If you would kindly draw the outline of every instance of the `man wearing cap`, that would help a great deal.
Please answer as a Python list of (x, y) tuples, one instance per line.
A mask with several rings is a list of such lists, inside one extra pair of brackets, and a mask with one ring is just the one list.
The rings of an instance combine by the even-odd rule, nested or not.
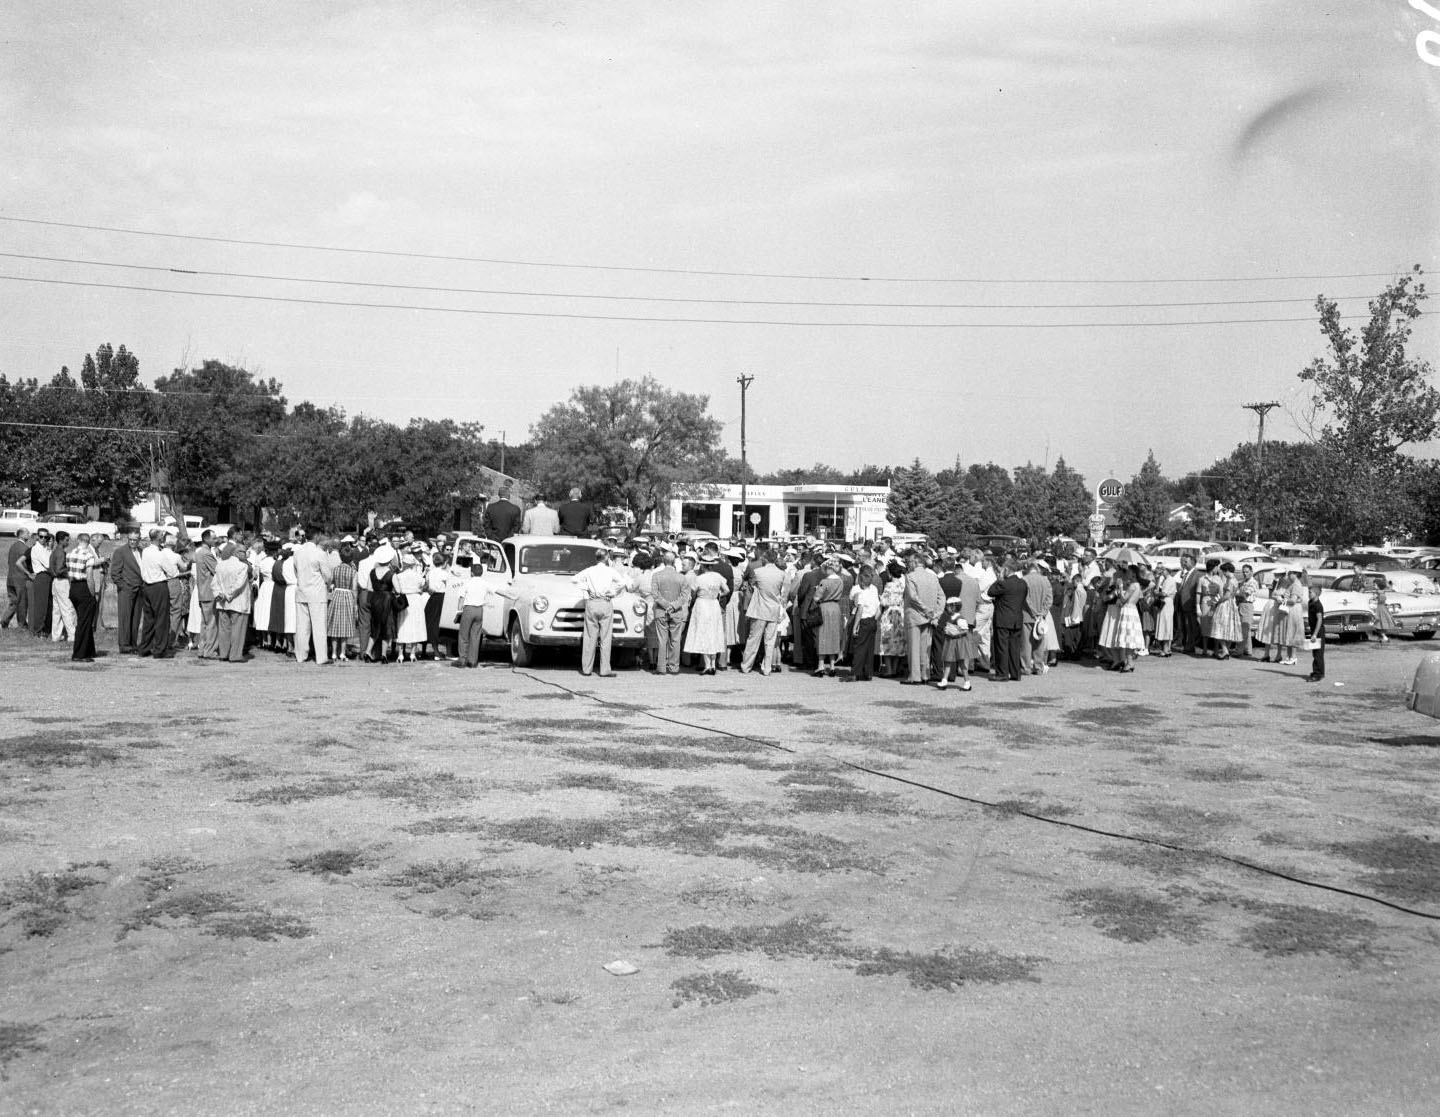
[(307, 660), (312, 643), (316, 664), (322, 666), (327, 664), (327, 621), (328, 587), (333, 577), (324, 546), (324, 539), (307, 532), (307, 540), (297, 548), (293, 557), (296, 581), (295, 656), (297, 663), (302, 664)]
[(582, 643), (581, 675), (589, 676), (594, 668), (597, 646), (599, 654), (599, 677), (614, 677), (615, 673), (611, 668), (611, 653), (614, 598), (625, 589), (625, 582), (612, 564), (612, 560), (625, 558), (625, 552), (617, 549), (607, 550), (597, 548), (595, 562), (576, 576), (574, 580), (585, 597)]
[(244, 556), (244, 548), (236, 541), (227, 541), (218, 553), (212, 579), (217, 633), (216, 638), (217, 658), (230, 663), (244, 662), (251, 601), (250, 567)]
[(660, 563), (651, 574), (651, 599), (655, 612), (654, 624), (657, 647), (656, 674), (679, 675), (683, 635), (691, 601), (691, 587), (677, 568), (678, 556), (674, 546), (660, 543), (657, 547)]
[(0, 628), (8, 628), (13, 618), (19, 629), (28, 630), (30, 583), (31, 576), (28, 555), (31, 546), (28, 529), (22, 527), (17, 530), (15, 542), (11, 545), (7, 558), (7, 601), (5, 611), (0, 620)]
[(561, 534), (580, 537), (590, 537), (594, 510), (592, 504), (581, 499), (582, 491), (580, 487), (572, 487), (569, 491), (569, 500), (559, 505), (557, 513)]

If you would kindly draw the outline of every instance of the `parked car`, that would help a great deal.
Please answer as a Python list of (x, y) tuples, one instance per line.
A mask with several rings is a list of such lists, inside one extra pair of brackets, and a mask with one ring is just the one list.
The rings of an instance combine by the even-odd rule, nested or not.
[(33, 531), (35, 526), (39, 519), (39, 513), (27, 509), (7, 508), (0, 510), (0, 535), (14, 536), (22, 529)]
[[(597, 539), (556, 536), (515, 535), (499, 543), (470, 533), (458, 533), (455, 548), (457, 566), (481, 566), (494, 588), (482, 610), (483, 637), (506, 642), (513, 666), (522, 667), (532, 664), (536, 647), (581, 647), (585, 600), (574, 580), (576, 574), (592, 565), (607, 546)], [(646, 605), (639, 596), (625, 591), (613, 601), (612, 647), (616, 650), (615, 666), (631, 664), (644, 643)], [(449, 588), (441, 614), (441, 629), (456, 631), (460, 586)]]
[(1398, 630), (1421, 639), (1433, 637), (1440, 626), (1440, 595), (1434, 582), (1421, 573), (1410, 571), (1366, 571), (1358, 574), (1353, 573), (1337, 577), (1330, 589), (1322, 593), (1321, 600), (1328, 613), (1333, 602), (1337, 608), (1366, 603), (1372, 610), (1378, 607), (1378, 589), (1385, 588), (1386, 604)]
[(1336, 554), (1328, 556), (1320, 563), (1320, 569), (1347, 569), (1352, 570), (1357, 567), (1365, 569), (1386, 571), (1402, 569), (1405, 564), (1397, 558), (1378, 552), (1365, 552), (1361, 551)]
[[(151, 530), (158, 528), (164, 531), (167, 535), (179, 535), (179, 524), (173, 515), (166, 515), (159, 521), (142, 522), (137, 526), (142, 539), (146, 538)], [(193, 541), (198, 542), (202, 531), (207, 526), (202, 515), (182, 515), (186, 536)]]
[(1201, 565), (1213, 558), (1217, 559), (1222, 563), (1231, 562), (1237, 572), (1245, 565), (1249, 565), (1253, 568), (1262, 564), (1274, 564), (1275, 560), (1267, 552), (1246, 548), (1234, 550), (1223, 550), (1206, 553), (1203, 557)]
[[(1029, 548), (1028, 540), (1024, 537), (1014, 535), (991, 534), (987, 535), (974, 535), (966, 538), (966, 545), (983, 551), (997, 558), (1009, 553), (1014, 553), (1018, 555), (1028, 554)], [(900, 536), (896, 535), (898, 550), (900, 546), (898, 542)]]
[(720, 539), (714, 533), (700, 529), (680, 529), (673, 534), (672, 539), (676, 546), (682, 550), (689, 548), (698, 549), (709, 543), (714, 543), (717, 547), (722, 546)]
[(1276, 560), (1307, 569), (1320, 566), (1326, 556), (1322, 549), (1316, 545), (1283, 543), (1266, 544), (1266, 548)]
[(44, 514), (34, 523), (32, 530), (46, 528), (53, 534), (59, 531), (67, 532), (72, 538), (80, 534), (89, 534), (93, 539), (104, 540), (112, 540), (118, 532), (115, 522), (95, 520), (78, 513), (53, 512)]
[(1183, 556), (1188, 555), (1196, 560), (1197, 564), (1203, 564), (1203, 558), (1210, 553), (1221, 551), (1220, 547), (1213, 542), (1193, 540), (1178, 540), (1155, 545), (1149, 550), (1148, 554), (1153, 564), (1175, 571), (1180, 569), (1180, 561)]

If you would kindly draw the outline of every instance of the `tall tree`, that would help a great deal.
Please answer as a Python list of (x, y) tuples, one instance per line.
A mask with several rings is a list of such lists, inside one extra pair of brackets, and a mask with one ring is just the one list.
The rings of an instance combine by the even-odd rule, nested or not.
[(1047, 534), (1051, 536), (1063, 535), (1080, 540), (1086, 530), (1087, 519), (1093, 508), (1092, 498), (1083, 478), (1078, 472), (1068, 466), (1062, 455), (1058, 459), (1049, 479), (1049, 502), (1051, 513)]
[(549, 408), (531, 429), (535, 453), (533, 476), (542, 489), (555, 494), (573, 485), (584, 486), (591, 497), (628, 507), (641, 524), (669, 495), (676, 482), (705, 479), (698, 475), (717, 450), (723, 425), (708, 414), (708, 396), (668, 391), (651, 377), (609, 385), (574, 388), (568, 401)]
[(993, 463), (977, 464), (969, 465), (965, 475), (965, 484), (978, 504), (980, 528), (985, 532), (999, 534), (1016, 534), (1020, 526), (1016, 505), (1014, 483), (1008, 470)]
[(1045, 467), (1028, 463), (1014, 469), (1014, 491), (1016, 519), (1018, 523), (1018, 532), (1035, 545), (1040, 545), (1052, 535), (1051, 525), (1053, 516), (1050, 499), (1051, 495), (1049, 475)]
[(900, 532), (920, 532), (932, 537), (938, 535), (946, 513), (944, 496), (933, 474), (916, 457), (911, 466), (893, 470), (888, 498), (888, 517)]
[(1129, 532), (1142, 536), (1164, 537), (1169, 526), (1168, 516), (1173, 504), (1171, 486), (1161, 472), (1152, 450), (1138, 472), (1131, 480), (1116, 505), (1116, 516), (1122, 526)]

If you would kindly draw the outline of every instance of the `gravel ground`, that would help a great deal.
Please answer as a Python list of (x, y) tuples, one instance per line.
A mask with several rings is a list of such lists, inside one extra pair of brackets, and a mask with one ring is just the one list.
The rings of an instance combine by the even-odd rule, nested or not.
[(1326, 685), (1301, 683), (1304, 669), (1171, 658), (1122, 676), (1069, 665), (1011, 686), (978, 681), (970, 693), (781, 676), (582, 679), (563, 659), (515, 673), (498, 657), (469, 672), (436, 665), (302, 667), (263, 653), (243, 666), (106, 657), (89, 667), (11, 630), (0, 632), (0, 1098), (9, 1113), (755, 1112), (1424, 1113), (1436, 1105), (1440, 923), (1399, 909), (1440, 913), (1440, 725), (1404, 711), (1401, 697), (1425, 643), (1332, 647)]

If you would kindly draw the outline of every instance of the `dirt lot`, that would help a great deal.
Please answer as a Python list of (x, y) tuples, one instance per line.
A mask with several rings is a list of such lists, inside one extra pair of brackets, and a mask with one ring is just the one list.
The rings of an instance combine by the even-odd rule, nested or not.
[(519, 674), (496, 658), (474, 672), (429, 665), (306, 669), (264, 654), (244, 666), (107, 657), (88, 668), (11, 630), (0, 633), (0, 1073), (0, 1109), (32, 1113), (742, 1112), (1433, 1113), (1440, 1062), (1440, 921), (1238, 866), (1215, 853), (1407, 907), (1440, 913), (1440, 724), (1404, 712), (1399, 696), (1426, 644), (1332, 648), (1329, 684), (1305, 685), (1297, 669), (1170, 659), (1123, 676), (1068, 666), (1013, 686), (979, 682), (970, 694), (792, 676), (583, 679), (561, 662)]

